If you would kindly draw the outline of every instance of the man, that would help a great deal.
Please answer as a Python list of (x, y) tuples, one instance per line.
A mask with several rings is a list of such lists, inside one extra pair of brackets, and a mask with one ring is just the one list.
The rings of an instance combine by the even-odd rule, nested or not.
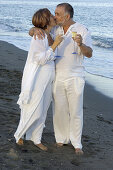
[[(64, 145), (62, 144), (67, 144), (71, 142), (75, 149), (75, 153), (81, 155), (79, 154), (83, 154), (81, 141), (83, 122), (83, 94), (85, 81), (84, 78), (84, 69), (83, 60), (84, 56), (88, 57), (88, 58), (92, 57), (91, 39), (89, 31), (82, 25), (78, 23), (73, 21), (73, 16), (74, 12), (72, 7), (70, 4), (66, 3), (62, 3), (58, 5), (57, 6), (55, 10), (55, 17), (56, 23), (61, 27), (57, 27), (55, 28), (53, 33), (54, 37), (59, 34), (63, 34), (64, 39), (58, 47), (57, 50), (57, 56), (61, 56), (56, 60), (56, 76), (54, 84), (53, 92), (54, 100), (54, 112), (53, 119), (54, 129), (57, 146), (60, 147)], [(77, 33), (76, 37), (72, 39), (72, 32), (77, 32)]]

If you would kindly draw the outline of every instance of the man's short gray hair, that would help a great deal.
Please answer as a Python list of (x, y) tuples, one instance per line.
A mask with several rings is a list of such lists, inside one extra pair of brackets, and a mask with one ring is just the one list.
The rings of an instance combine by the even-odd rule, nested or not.
[(65, 8), (65, 12), (69, 14), (70, 14), (70, 18), (73, 18), (74, 12), (74, 10), (72, 6), (68, 3), (61, 3), (56, 6), (58, 7), (64, 7)]

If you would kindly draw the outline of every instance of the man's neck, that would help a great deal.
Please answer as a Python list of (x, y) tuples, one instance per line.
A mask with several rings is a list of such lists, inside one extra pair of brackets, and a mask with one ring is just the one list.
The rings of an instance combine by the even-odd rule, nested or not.
[(65, 34), (70, 26), (76, 23), (71, 19), (63, 26), (64, 34)]

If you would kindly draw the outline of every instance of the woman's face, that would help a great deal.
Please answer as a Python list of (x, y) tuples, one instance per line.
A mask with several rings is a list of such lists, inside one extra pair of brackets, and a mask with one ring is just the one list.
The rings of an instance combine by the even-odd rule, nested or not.
[(50, 18), (50, 22), (49, 26), (53, 26), (51, 27), (56, 26), (56, 22), (53, 15), (51, 14)]

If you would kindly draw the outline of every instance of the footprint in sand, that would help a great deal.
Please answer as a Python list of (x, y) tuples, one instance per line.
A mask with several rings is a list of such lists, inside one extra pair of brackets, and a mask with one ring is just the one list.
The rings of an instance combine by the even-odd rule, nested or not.
[(19, 158), (17, 153), (12, 147), (9, 152), (8, 154), (7, 152), (7, 156), (12, 159), (17, 160), (19, 159), (17, 158)]

